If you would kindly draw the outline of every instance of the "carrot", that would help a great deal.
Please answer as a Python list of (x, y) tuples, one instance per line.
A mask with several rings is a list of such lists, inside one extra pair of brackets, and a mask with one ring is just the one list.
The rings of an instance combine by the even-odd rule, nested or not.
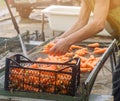
[(88, 44), (88, 47), (95, 48), (95, 47), (99, 47), (101, 45), (98, 43), (91, 43), (93, 44)]
[(79, 49), (83, 48), (83, 47), (76, 45), (71, 45), (70, 49), (69, 50), (71, 51), (75, 49)]
[(44, 59), (39, 57), (36, 61), (39, 62), (43, 62), (44, 60)]
[(87, 59), (84, 60), (86, 61), (83, 61), (81, 60), (80, 68), (84, 68), (84, 69), (80, 71), (84, 71), (85, 68), (87, 72), (88, 71), (94, 70), (93, 69), (95, 65), (96, 65), (99, 60), (99, 58), (97, 58), (92, 55), (89, 55), (91, 56)]
[(94, 50), (98, 50), (102, 48), (96, 47), (95, 46)]
[(89, 61), (86, 65), (87, 68), (89, 68), (93, 69), (94, 67)]
[(49, 54), (49, 49), (44, 49), (40, 52), (47, 54)]
[(87, 61), (87, 58), (82, 56), (80, 56), (81, 62), (83, 62), (83, 63)]
[(51, 42), (49, 43), (48, 44), (44, 46), (43, 50), (41, 52), (48, 54), (49, 54), (50, 47), (51, 48), (56, 44), (52, 42)]
[(80, 72), (88, 72), (92, 71), (92, 68), (80, 68)]
[(94, 50), (94, 54), (102, 54), (108, 49), (106, 48), (99, 48), (101, 49)]
[(68, 57), (72, 57), (73, 56), (73, 52), (68, 53), (68, 52), (63, 56)]
[(83, 56), (87, 54), (88, 52), (87, 48), (83, 48), (78, 50), (74, 53), (80, 56)]
[(44, 46), (44, 48), (48, 48), (48, 49), (52, 48), (55, 44), (54, 42), (52, 42), (48, 43), (48, 44)]
[(38, 65), (34, 63), (34, 64), (29, 67), (31, 68), (38, 68)]
[(87, 64), (85, 61), (85, 63), (81, 62), (80, 67), (81, 68), (86, 68)]
[(80, 58), (80, 56), (79, 55), (75, 53), (76, 54), (72, 57), (75, 58)]
[(101, 58), (95, 58), (92, 62), (91, 64), (94, 66), (96, 66), (96, 65), (100, 59)]
[(57, 66), (56, 65), (52, 65), (48, 67), (48, 70), (56, 70), (57, 68)]

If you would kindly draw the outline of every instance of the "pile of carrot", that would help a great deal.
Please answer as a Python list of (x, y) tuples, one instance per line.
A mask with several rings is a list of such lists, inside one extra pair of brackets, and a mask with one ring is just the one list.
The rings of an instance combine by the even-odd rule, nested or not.
[(51, 48), (56, 44), (53, 42), (51, 42), (49, 43), (46, 45), (45, 45), (43, 50), (41, 51), (44, 53), (49, 54), (50, 47)]
[[(42, 60), (42, 61), (59, 62), (64, 62), (68, 60), (73, 57), (75, 57), (73, 58), (77, 57), (81, 59), (80, 71), (83, 72), (89, 72), (93, 70), (95, 66), (98, 62), (100, 58), (101, 57), (96, 57), (96, 55), (100, 55), (101, 56), (107, 49), (107, 47), (105, 47), (101, 48), (99, 43), (95, 43), (87, 44), (87, 47), (83, 46), (75, 45), (71, 45), (71, 47), (70, 47), (68, 52), (64, 55), (60, 56), (57, 56), (53, 57), (55, 56), (50, 56), (49, 53), (49, 49), (55, 45), (55, 43), (50, 43), (48, 44), (44, 47), (43, 52), (48, 54), (49, 59)], [(92, 51), (93, 49), (92, 53), (91, 50), (89, 52), (89, 48), (93, 48)], [(47, 51), (47, 52), (44, 51), (48, 50)]]
[[(69, 86), (71, 82), (72, 76), (68, 74), (63, 74), (61, 73), (57, 74), (57, 80), (55, 77), (55, 72), (48, 72), (51, 71), (57, 71), (64, 67), (65, 66), (56, 65), (50, 64), (52, 65), (43, 64), (39, 64), (35, 63), (29, 66), (26, 65), (25, 67), (28, 68), (33, 68), (30, 70), (27, 69), (11, 68), (9, 78), (9, 79), (14, 83), (10, 85), (10, 89), (12, 87), (19, 87), (16, 89), (21, 89), (31, 91), (39, 92), (43, 91), (52, 93), (55, 92), (55, 85), (57, 86), (60, 93), (65, 94), (69, 92), (68, 89)], [(81, 59), (80, 68), (80, 72), (91, 72), (99, 61), (100, 60), (100, 56), (108, 49), (106, 47), (100, 48), (100, 44), (98, 43), (88, 44), (86, 48), (85, 46), (72, 45), (67, 53), (63, 55), (59, 56), (53, 56), (49, 55), (49, 52), (50, 48), (54, 46), (56, 44), (51, 42), (52, 43), (47, 44), (42, 51), (44, 53), (47, 55), (47, 58), (43, 58), (39, 57), (35, 60), (38, 62), (54, 62), (59, 63), (68, 61), (71, 58), (76, 58), (76, 57)], [(66, 72), (72, 73), (71, 67), (70, 69), (68, 66), (68, 68), (63, 71)], [(44, 71), (39, 71), (38, 69), (43, 69)], [(90, 50), (89, 49), (89, 48), (93, 48), (92, 51)], [(26, 82), (23, 84), (21, 84), (21, 82)], [(34, 70), (32, 69), (36, 69), (38, 70)], [(44, 70), (48, 70), (46, 71)]]
[(82, 58), (84, 57), (79, 57), (81, 58), (80, 71), (83, 72), (88, 72), (92, 71), (98, 62), (100, 58), (99, 57), (95, 57), (92, 55), (87, 59)]
[[(15, 87), (16, 88), (17, 86), (17, 90), (33, 91), (36, 92), (43, 92), (54, 93), (55, 91), (55, 87), (58, 88), (59, 91), (58, 92), (62, 94), (66, 94), (70, 91), (69, 90), (68, 88), (71, 82), (70, 83), (72, 76), (73, 75), (62, 73), (58, 73), (56, 77), (55, 75), (57, 74), (54, 72), (47, 71), (37, 70), (39, 69), (35, 70), (26, 69), (16, 68), (11, 68), (10, 71), (11, 72), (9, 76), (9, 81), (10, 79), (11, 83), (9, 86), (10, 90), (11, 89)], [(57, 67), (57, 65), (42, 65), (40, 66), (40, 65), (36, 67), (39, 68), (42, 66), (42, 68), (40, 69), (47, 70), (54, 70), (60, 68), (64, 68), (62, 67)], [(36, 64), (34, 64), (29, 67), (27, 68), (32, 68), (33, 65), (33, 69), (35, 65)], [(68, 69), (65, 69), (69, 72), (71, 71), (69, 67)]]

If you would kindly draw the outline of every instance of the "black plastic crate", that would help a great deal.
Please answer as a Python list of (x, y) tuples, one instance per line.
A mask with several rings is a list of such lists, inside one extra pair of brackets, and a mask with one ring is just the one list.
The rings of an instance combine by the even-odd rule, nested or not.
[[(60, 63), (44, 62), (40, 62), (32, 61), (24, 56), (20, 54), (16, 54), (16, 55), (9, 57), (11, 58), (6, 58), (5, 78), (5, 84), (4, 86), (5, 90), (14, 91), (18, 91), (37, 92), (43, 92), (57, 94), (68, 95), (73, 96), (75, 95), (79, 85), (80, 81), (80, 60), (79, 58), (75, 58), (68, 61), (64, 63)], [(38, 66), (37, 68), (35, 67), (34, 69), (34, 66)], [(53, 68), (57, 68), (57, 70), (55, 69), (51, 69)], [(30, 67), (33, 66), (32, 68)]]

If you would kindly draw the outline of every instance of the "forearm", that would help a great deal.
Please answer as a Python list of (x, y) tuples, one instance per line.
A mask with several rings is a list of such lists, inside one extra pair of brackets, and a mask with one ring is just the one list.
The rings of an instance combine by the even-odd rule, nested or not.
[[(109, 6), (110, 0), (95, 0), (95, 5), (93, 13), (94, 13), (93, 20), (91, 22), (87, 23), (87, 21), (89, 17), (87, 14), (88, 13), (89, 14), (90, 14), (90, 10), (86, 6), (84, 0), (81, 1), (84, 3), (84, 7), (86, 8), (81, 10), (82, 14), (79, 16), (79, 23), (78, 23), (72, 27), (62, 35), (64, 37), (62, 38), (57, 41), (56, 42), (55, 46), (50, 49), (50, 53), (54, 55), (62, 55), (66, 53), (69, 49), (71, 45), (76, 43), (79, 42), (80, 42), (94, 35), (103, 30), (105, 26), (105, 22), (107, 18), (109, 10)], [(89, 12), (86, 13), (86, 10), (87, 11)], [(87, 16), (87, 17), (85, 16), (86, 14)], [(81, 21), (82, 21), (84, 22), (80, 22)]]
[[(88, 24), (81, 29), (73, 33), (65, 38), (66, 42), (70, 44), (70, 45), (74, 44), (78, 42), (80, 42), (94, 35), (103, 30), (103, 27), (102, 27), (98, 25), (97, 24), (96, 22), (92, 22)], [(92, 30), (91, 31), (91, 29), (92, 29)]]
[(65, 32), (59, 37), (64, 38), (73, 33), (77, 31), (83, 27), (87, 24), (90, 16), (91, 11), (85, 3), (86, 2), (82, 1), (80, 12), (79, 16), (77, 20), (74, 25)]
[(83, 27), (83, 25), (84, 27), (86, 23), (81, 23), (83, 22), (78, 23), (78, 20), (75, 24), (66, 31), (60, 36), (60, 38), (64, 38), (77, 31)]
[[(105, 26), (105, 22), (109, 11), (109, 6), (110, 0), (104, 0), (106, 1), (102, 0), (97, 0), (94, 10), (94, 12), (93, 21), (92, 21), (77, 31), (73, 33), (65, 38), (66, 42), (71, 45), (75, 43), (80, 42), (94, 35), (103, 30)], [(102, 14), (100, 13), (98, 12), (102, 12)], [(101, 9), (98, 8), (102, 7), (101, 8)]]

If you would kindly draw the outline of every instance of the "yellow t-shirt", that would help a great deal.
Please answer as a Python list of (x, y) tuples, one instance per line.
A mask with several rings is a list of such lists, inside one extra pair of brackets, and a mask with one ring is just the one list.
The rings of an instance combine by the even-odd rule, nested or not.
[[(106, 27), (105, 27), (108, 32), (115, 38), (120, 41), (120, 6), (118, 7), (117, 7), (109, 11), (107, 19)], [(91, 9), (92, 11), (94, 8), (94, 0), (85, 0), (85, 1)]]

